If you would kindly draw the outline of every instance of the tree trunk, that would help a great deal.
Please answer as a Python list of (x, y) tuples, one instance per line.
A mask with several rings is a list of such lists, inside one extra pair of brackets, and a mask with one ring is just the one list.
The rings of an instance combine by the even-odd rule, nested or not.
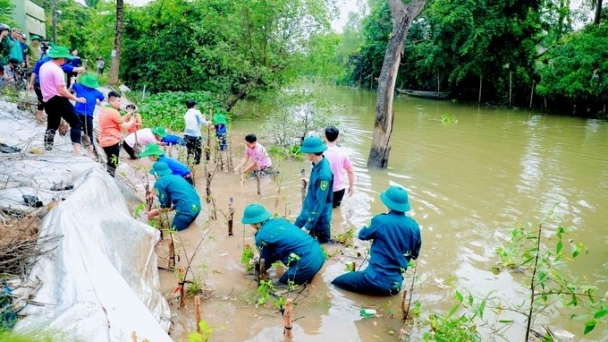
[(109, 73), (109, 81), (110, 85), (114, 86), (118, 86), (119, 80), (118, 82), (120, 60), (121, 48), (122, 35), (123, 27), (123, 0), (116, 0), (116, 31), (114, 43), (114, 49), (112, 52), (112, 56), (111, 65)]
[(393, 104), (395, 86), (405, 39), (413, 20), (419, 13), (426, 3), (426, 0), (412, 0), (407, 6), (403, 4), (402, 0), (388, 0), (390, 10), (393, 24), (393, 28), (386, 52), (378, 82), (377, 98), (373, 140), (368, 159), (367, 166), (371, 168), (387, 168), (391, 145), (391, 137), (394, 119)]
[(594, 19), (594, 24), (599, 26), (601, 19), (602, 4), (603, 0), (596, 0), (596, 5)]

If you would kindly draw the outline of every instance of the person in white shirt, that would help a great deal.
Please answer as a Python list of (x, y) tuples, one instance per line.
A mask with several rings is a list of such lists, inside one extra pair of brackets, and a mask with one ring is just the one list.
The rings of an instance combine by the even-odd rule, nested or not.
[(348, 179), (348, 195), (352, 197), (354, 190), (354, 171), (349, 158), (345, 151), (336, 145), (339, 135), (339, 130), (333, 126), (328, 126), (325, 130), (325, 135), (327, 143), (327, 149), (324, 153), (325, 158), (328, 160), (334, 177), (333, 184), (333, 208), (339, 207), (345, 194), (346, 190), (345, 173)]
[(196, 165), (200, 164), (202, 149), (202, 139), (201, 130), (202, 126), (210, 127), (211, 123), (210, 121), (206, 121), (199, 110), (195, 108), (196, 104), (194, 100), (190, 99), (186, 103), (188, 109), (184, 117), (185, 122), (184, 141), (186, 142), (187, 152), (187, 159), (189, 163), (190, 156), (194, 155), (194, 164)]
[(161, 143), (162, 138), (168, 135), (164, 127), (157, 127), (153, 128), (145, 128), (134, 132), (127, 135), (124, 140), (122, 145), (124, 149), (129, 155), (131, 159), (137, 159), (139, 158), (138, 154), (140, 149), (145, 146), (151, 143)]

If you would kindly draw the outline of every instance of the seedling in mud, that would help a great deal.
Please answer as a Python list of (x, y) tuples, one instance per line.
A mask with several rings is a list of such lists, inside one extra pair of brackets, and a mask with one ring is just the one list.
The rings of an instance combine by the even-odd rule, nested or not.
[(251, 261), (254, 257), (254, 252), (251, 246), (249, 245), (244, 245), (244, 246), (241, 258), (241, 262), (245, 267), (246, 271), (249, 272), (253, 271), (254, 267), (254, 265)]
[(188, 342), (206, 342), (210, 340), (214, 332), (214, 331), (208, 324), (205, 320), (201, 320), (198, 324), (198, 332), (193, 332), (189, 334), (188, 335)]
[(273, 280), (260, 280), (260, 285), (257, 290), (259, 296), (256, 303), (256, 306), (264, 306), (267, 301), (272, 293), (276, 292), (276, 289), (272, 281)]
[(353, 242), (354, 236), (354, 231), (352, 228), (343, 233), (339, 234), (335, 234), (334, 239), (337, 242), (345, 246), (346, 247), (353, 247), (354, 245), (354, 240)]

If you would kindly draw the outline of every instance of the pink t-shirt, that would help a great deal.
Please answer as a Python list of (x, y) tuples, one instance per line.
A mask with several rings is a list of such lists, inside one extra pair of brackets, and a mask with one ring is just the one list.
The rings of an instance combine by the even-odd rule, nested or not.
[(334, 192), (344, 190), (346, 187), (348, 180), (346, 173), (346, 170), (352, 167), (350, 160), (347, 154), (341, 149), (337, 146), (333, 144), (327, 144), (328, 149), (324, 153), (325, 157), (328, 161), (334, 177), (333, 184), (334, 185), (333, 190)]
[(259, 167), (261, 169), (266, 167), (271, 166), (271, 161), (267, 152), (265, 148), (257, 141), (254, 149), (246, 148), (245, 155), (250, 157)]
[[(142, 146), (144, 146), (150, 143), (158, 143), (154, 134), (150, 128), (145, 128), (137, 131), (137, 143)], [(132, 134), (127, 135), (124, 140), (129, 146), (134, 147), (135, 145), (135, 133), (130, 133)]]
[(43, 96), (43, 101), (47, 102), (55, 96), (61, 96), (57, 90), (57, 87), (61, 86), (65, 87), (64, 73), (61, 67), (51, 61), (48, 61), (41, 66), (39, 72), (39, 78), (40, 82), (41, 92)]

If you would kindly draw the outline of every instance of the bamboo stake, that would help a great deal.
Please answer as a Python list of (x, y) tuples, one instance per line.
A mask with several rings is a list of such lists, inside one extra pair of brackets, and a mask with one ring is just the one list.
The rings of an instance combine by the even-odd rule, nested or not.
[(169, 268), (177, 266), (176, 265), (176, 258), (174, 242), (173, 237), (171, 233), (169, 233), (169, 257), (168, 266)]
[(512, 70), (509, 74), (509, 107), (513, 106), (512, 105)]
[(481, 103), (482, 85), (482, 75), (480, 75), (479, 92), (478, 103)]
[(257, 194), (260, 195), (261, 195), (261, 180), (260, 182), (261, 174), (261, 170), (257, 170), (259, 171), (256, 171), (256, 175), (257, 189)]
[(212, 206), (211, 213), (211, 219), (213, 220), (217, 220), (217, 211), (216, 202), (214, 197), (211, 197), (211, 202)]
[[(206, 144), (205, 155), (206, 161), (210, 161), (210, 130), (208, 126), (207, 128), (207, 139)], [(209, 111), (210, 119), (210, 121), (213, 115), (213, 111), (211, 108)]]
[(258, 279), (258, 286), (261, 285), (261, 281), (264, 279), (265, 267), (265, 259), (263, 258), (261, 258), (259, 262)]
[(355, 272), (356, 270), (356, 263), (354, 260), (352, 263), (352, 271)]
[(287, 341), (291, 341), (293, 337), (292, 330), (292, 319), (293, 299), (289, 297), (286, 301), (285, 305), (285, 309), (283, 317), (284, 319), (284, 336)]
[(304, 205), (304, 202), (306, 194), (306, 181), (304, 180), (305, 176), (305, 169), (301, 169), (301, 174), (302, 182), (301, 187), (302, 205)]
[(406, 303), (407, 291), (408, 290), (404, 290), (401, 302), (402, 319), (405, 323), (405, 319), (406, 320), (408, 315), (408, 311), (405, 304)]
[(196, 315), (196, 329), (199, 334), (201, 331), (199, 324), (201, 322), (202, 318), (202, 312), (201, 307), (200, 296), (198, 295), (197, 294), (194, 298), (195, 309)]
[(235, 211), (233, 204), (233, 199), (234, 198), (230, 197), (229, 207), (228, 224), (228, 234), (229, 236), (233, 236), (233, 219)]
[(207, 171), (206, 184), (206, 202), (209, 203), (211, 202), (211, 193), (210, 186), (212, 178), (212, 176), (213, 176), (211, 172)]

